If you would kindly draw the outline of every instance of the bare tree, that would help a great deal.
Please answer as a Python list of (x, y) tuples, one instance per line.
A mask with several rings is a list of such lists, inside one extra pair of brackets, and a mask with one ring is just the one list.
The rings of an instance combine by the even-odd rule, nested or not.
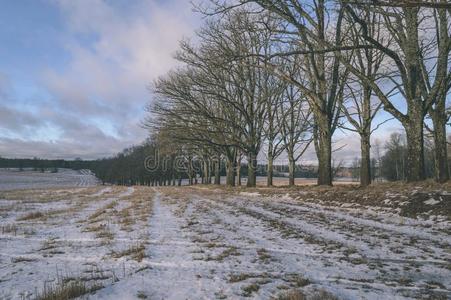
[[(277, 118), (279, 125), (280, 123), (282, 139), (284, 143), (284, 150), (286, 151), (288, 159), (289, 179), (289, 186), (295, 186), (295, 167), (297, 162), (309, 147), (313, 140), (312, 133), (312, 125), (311, 110), (305, 97), (296, 85), (288, 84), (285, 90), (283, 101), (280, 102), (277, 112)], [(298, 67), (296, 58), (294, 63), (285, 65), (285, 72), (289, 73), (291, 77), (296, 77), (300, 75), (297, 71)], [(299, 81), (303, 79), (298, 78)]]
[[(342, 110), (352, 128), (346, 128), (359, 134), (361, 143), (360, 176), (360, 182), (361, 186), (366, 186), (370, 184), (372, 179), (371, 170), (370, 144), (371, 134), (378, 128), (380, 124), (372, 128), (374, 118), (381, 107), (382, 102), (376, 101), (372, 95), (372, 87), (364, 81), (355, 76), (350, 76), (346, 89), (348, 101), (343, 103)], [(361, 49), (355, 49), (352, 56), (353, 58), (351, 62), (358, 71), (374, 82), (378, 79), (378, 72), (384, 58), (384, 53), (371, 48), (365, 48)], [(381, 22), (380, 21), (381, 17), (372, 11), (366, 6), (361, 12), (360, 18), (366, 21), (368, 25), (368, 35), (377, 40), (379, 40)], [(362, 44), (361, 38), (355, 27), (351, 27), (351, 33), (349, 37), (353, 39), (352, 43), (356, 45)]]
[(268, 72), (266, 75), (267, 77), (267, 81), (264, 86), (267, 105), (267, 111), (264, 130), (267, 147), (266, 156), (268, 162), (267, 167), (267, 186), (273, 186), (273, 164), (275, 159), (281, 155), (285, 148), (284, 147), (283, 139), (281, 135), (281, 123), (278, 117), (278, 111), (280, 103), (283, 101), (285, 90), (287, 86), (286, 82)]
[[(373, 38), (369, 33), (368, 22), (360, 17), (357, 11), (363, 6), (357, 5), (345, 5), (347, 12), (359, 26), (362, 37), (368, 45), (382, 52), (394, 62), (395, 71), (385, 76), (406, 100), (407, 112), (403, 113), (400, 109), (396, 108), (388, 93), (384, 91), (383, 84), (377, 82), (352, 66), (346, 65), (353, 73), (370, 86), (382, 102), (386, 110), (402, 123), (407, 135), (407, 181), (414, 181), (425, 179), (424, 166), (424, 147), (423, 122), (425, 115), (436, 102), (438, 97), (443, 93), (443, 89), (447, 81), (447, 64), (450, 44), (447, 38), (434, 41), (427, 38), (428, 27), (425, 23), (432, 18), (431, 10), (409, 5), (391, 8), (385, 7), (374, 8), (383, 18), (387, 32), (393, 39), (393, 45), (388, 45)], [(446, 9), (438, 9), (444, 17), (445, 24), (440, 25), (437, 29), (442, 37), (448, 36), (448, 29), (446, 23)], [(435, 55), (431, 55), (431, 49), (436, 48)], [(435, 64), (429, 61), (435, 57)], [(428, 65), (433, 67), (427, 68)]]
[(302, 83), (277, 69), (277, 66), (273, 66), (273, 71), (290, 83), (299, 86), (309, 103), (312, 110), (315, 123), (314, 132), (314, 143), (319, 165), (318, 185), (332, 185), (332, 168), (331, 164), (332, 152), (331, 142), (340, 114), (340, 109), (347, 72), (340, 64), (340, 58), (334, 53), (328, 53), (328, 48), (331, 43), (339, 49), (343, 41), (342, 31), (343, 15), (343, 9), (336, 10), (324, 0), (314, 0), (303, 3), (296, 0), (256, 0), (252, 1), (241, 1), (241, 3), (254, 3), (284, 21), (284, 25), (276, 31), (281, 35), (278, 40), (289, 45), (295, 45), (297, 50), (273, 54), (272, 58), (276, 56), (288, 58), (294, 54), (303, 56), (303, 64), (299, 70), (306, 78)]

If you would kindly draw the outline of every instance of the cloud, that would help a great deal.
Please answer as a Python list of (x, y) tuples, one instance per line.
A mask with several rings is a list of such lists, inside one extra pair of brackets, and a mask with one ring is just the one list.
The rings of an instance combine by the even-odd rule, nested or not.
[[(108, 113), (116, 111), (125, 111), (123, 107), (116, 108), (112, 106), (144, 105), (149, 96), (146, 86), (155, 78), (163, 74), (176, 64), (172, 56), (178, 47), (178, 42), (183, 36), (191, 35), (194, 30), (187, 19), (175, 17), (169, 7), (162, 7), (155, 1), (146, 1), (136, 2), (124, 12), (120, 7), (115, 7), (105, 1), (96, 0), (92, 1), (56, 1), (63, 14), (67, 18), (69, 35), (64, 41), (64, 47), (72, 57), (69, 64), (61, 71), (50, 69), (44, 73), (44, 82), (48, 87), (60, 100), (60, 105), (87, 113), (101, 109)], [(189, 9), (186, 4), (180, 9)]]
[(2, 105), (0, 108), (0, 130), (7, 132), (11, 134), (25, 134), (33, 127), (38, 126), (42, 123), (37, 117), (32, 114), (7, 107)]
[(88, 144), (80, 142), (76, 143), (59, 140), (57, 141), (40, 141), (26, 140), (14, 138), (6, 138), (2, 137), (0, 140), (0, 153), (5, 157), (30, 158), (35, 157), (53, 159), (74, 159), (79, 157), (85, 159), (92, 159), (109, 156), (112, 151), (119, 151), (125, 146), (119, 141), (112, 138), (94, 141), (93, 143)]
[[(193, 15), (188, 1), (180, 0), (166, 1), (144, 0), (129, 2), (98, 0), (67, 1), (63, 0), (48, 0), (59, 12), (64, 23), (58, 32), (59, 54), (48, 66), (38, 72), (39, 76), (35, 80), (41, 89), (45, 90), (44, 100), (31, 102), (25, 107), (17, 107), (14, 100), (8, 100), (8, 105), (0, 105), (0, 154), (6, 156), (74, 157), (95, 158), (113, 154), (130, 145), (139, 143), (145, 139), (147, 132), (138, 125), (145, 116), (144, 108), (152, 99), (147, 87), (155, 79), (166, 72), (178, 63), (172, 57), (178, 47), (179, 40), (193, 34), (198, 16)], [(0, 73), (0, 99), (10, 94), (8, 77)]]

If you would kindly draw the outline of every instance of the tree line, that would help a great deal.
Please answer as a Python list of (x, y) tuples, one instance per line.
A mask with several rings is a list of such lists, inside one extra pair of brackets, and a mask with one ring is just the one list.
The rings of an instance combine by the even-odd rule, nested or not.
[(449, 181), (449, 171), (446, 132), (450, 116), (449, 103), (446, 99), (451, 86), (450, 52), (451, 46), (450, 12), (451, 6), (446, 0), (428, 1), (406, 1), (272, 0), (254, 0), (228, 1), (212, 0), (195, 8), (206, 16), (206, 22), (196, 35), (195, 42), (183, 40), (175, 57), (181, 65), (157, 80), (151, 87), (156, 99), (148, 108), (149, 116), (144, 124), (170, 156), (187, 158), (200, 157), (204, 171), (217, 168), (222, 159), (226, 165), (226, 185), (233, 186), (241, 170), (242, 161), (246, 162), (248, 175), (247, 186), (255, 186), (258, 156), (264, 155), (267, 162), (268, 186), (272, 185), (273, 162), (283, 153), (288, 157), (290, 185), (294, 185), (294, 167), (309, 146), (314, 147), (318, 161), (318, 185), (331, 185), (333, 177), (333, 137), (337, 129), (357, 132), (360, 138), (361, 157), (359, 161), (360, 183), (365, 186), (371, 183), (371, 136), (387, 119), (381, 120), (380, 111), (384, 110), (402, 125), (406, 138), (403, 167), (406, 181), (424, 180), (428, 175), (425, 163), (425, 132), (431, 132), (433, 144), (433, 171), (435, 179), (440, 182)]
[(79, 158), (74, 160), (54, 159), (43, 159), (35, 157), (31, 159), (15, 158), (4, 158), (0, 157), (0, 168), (16, 168), (20, 171), (24, 171), (26, 169), (30, 169), (34, 171), (46, 172), (47, 171), (58, 172), (58, 168), (64, 168), (71, 169), (75, 170), (88, 169), (92, 168), (92, 161), (85, 161)]

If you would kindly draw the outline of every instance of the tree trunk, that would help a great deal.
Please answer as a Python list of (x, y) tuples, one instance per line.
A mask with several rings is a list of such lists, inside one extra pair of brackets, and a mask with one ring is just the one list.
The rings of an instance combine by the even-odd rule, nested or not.
[(360, 137), (361, 141), (361, 153), (360, 174), (360, 184), (363, 188), (371, 184), (371, 169), (370, 148), (370, 135), (366, 133), (362, 133)]
[(220, 160), (219, 155), (217, 159), (215, 162), (215, 175), (214, 184), (216, 185), (220, 185), (220, 162), (221, 164)]
[(315, 145), (318, 161), (318, 185), (332, 185), (332, 177), (331, 154), (331, 135), (327, 119), (323, 118), (319, 120), (316, 118), (318, 124), (316, 136), (318, 142)]
[(234, 168), (235, 160), (228, 157), (227, 156), (226, 167), (226, 185), (229, 186), (235, 186), (235, 172)]
[(256, 175), (257, 161), (256, 154), (251, 151), (251, 152), (248, 153), (248, 174), (247, 187), (256, 187)]
[(295, 179), (294, 175), (295, 169), (295, 161), (293, 157), (293, 153), (292, 153), (288, 155), (289, 157), (289, 166), (288, 164), (289, 170), (289, 185), (290, 187), (295, 186)]
[(240, 186), (242, 185), (241, 166), (241, 160), (239, 160), (237, 164), (236, 169), (237, 185)]
[(411, 115), (409, 123), (405, 124), (405, 128), (407, 140), (407, 182), (413, 182), (423, 180), (425, 179), (424, 170), (424, 162), (423, 119), (423, 114), (421, 111), (416, 113), (417, 116), (413, 116)]
[(446, 120), (445, 105), (445, 101), (440, 101), (437, 105), (434, 111), (431, 111), (431, 115), (433, 123), (434, 131), (434, 142), (435, 148), (434, 155), (435, 173), (435, 177), (436, 181), (441, 183), (445, 182), (450, 179), (449, 167), (448, 162), (447, 144), (446, 137)]
[(237, 184), (238, 186), (242, 186), (241, 166), (242, 156), (241, 152), (237, 152), (236, 159), (236, 170)]
[(203, 164), (203, 176), (202, 178), (203, 184), (209, 184), (209, 179), (208, 181), (209, 175), (209, 167), (207, 159), (204, 159)]
[(273, 159), (272, 155), (268, 155), (268, 159), (267, 174), (267, 185), (268, 187), (273, 186)]

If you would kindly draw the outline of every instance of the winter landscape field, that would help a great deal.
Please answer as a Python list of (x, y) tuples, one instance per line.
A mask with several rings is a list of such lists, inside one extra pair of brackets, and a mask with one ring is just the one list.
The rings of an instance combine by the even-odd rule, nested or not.
[[(435, 187), (409, 185), (401, 189), (396, 185), (383, 184), (371, 192), (348, 185), (334, 188), (310, 187), (282, 188), (231, 189), (210, 186), (160, 187), (79, 186), (77, 179), (72, 187), (51, 186), (36, 173), (35, 182), (43, 180), (45, 188), (15, 189), (0, 192), (0, 299), (65, 299), (73, 296), (82, 299), (243, 299), (392, 299), (449, 299), (451, 295), (451, 258), (450, 193)], [(82, 182), (95, 182), (90, 174), (84, 173)], [(77, 178), (70, 170), (57, 176)]]

